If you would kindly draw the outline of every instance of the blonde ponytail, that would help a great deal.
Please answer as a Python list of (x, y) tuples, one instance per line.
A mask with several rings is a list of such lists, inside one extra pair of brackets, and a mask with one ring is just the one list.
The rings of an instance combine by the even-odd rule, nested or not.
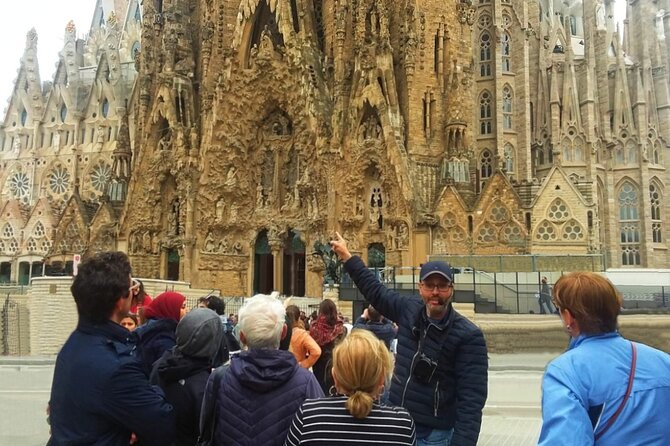
[(385, 345), (371, 331), (360, 329), (354, 329), (343, 341), (336, 346), (333, 352), (333, 365), (332, 372), (339, 391), (349, 396), (346, 405), (348, 412), (354, 417), (360, 419), (366, 418), (372, 409), (374, 401), (378, 395), (385, 378), (389, 378), (392, 368), (392, 357)]
[(358, 390), (351, 394), (345, 404), (348, 411), (354, 418), (363, 419), (367, 417), (372, 409), (374, 400), (370, 394), (361, 390)]

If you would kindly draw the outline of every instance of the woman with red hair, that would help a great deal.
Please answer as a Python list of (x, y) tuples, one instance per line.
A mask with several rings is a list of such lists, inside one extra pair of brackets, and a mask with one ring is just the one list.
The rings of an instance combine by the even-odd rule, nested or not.
[(185, 296), (177, 292), (170, 291), (159, 294), (144, 310), (144, 316), (148, 322), (134, 330), (138, 337), (137, 346), (138, 356), (147, 375), (151, 372), (153, 364), (158, 359), (167, 351), (173, 348), (176, 343), (176, 325), (185, 313)]

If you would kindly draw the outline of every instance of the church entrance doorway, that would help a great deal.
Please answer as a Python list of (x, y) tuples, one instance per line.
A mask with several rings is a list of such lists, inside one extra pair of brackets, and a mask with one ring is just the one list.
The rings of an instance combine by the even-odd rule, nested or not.
[(167, 251), (167, 261), (166, 280), (172, 280), (177, 281), (179, 280), (180, 258), (178, 251), (175, 249), (171, 249)]
[(274, 260), (268, 240), (267, 231), (263, 230), (258, 236), (255, 244), (254, 255), (254, 273), (253, 290), (254, 294), (260, 293), (267, 294), (273, 292), (274, 276)]
[(288, 234), (284, 244), (283, 267), (283, 294), (289, 296), (305, 296), (305, 244), (301, 239), (299, 233), (291, 230)]

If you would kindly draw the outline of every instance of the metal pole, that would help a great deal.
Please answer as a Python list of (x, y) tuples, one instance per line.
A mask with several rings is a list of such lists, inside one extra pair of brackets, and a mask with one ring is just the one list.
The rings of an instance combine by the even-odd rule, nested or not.
[(497, 295), (497, 273), (495, 272), (493, 273), (494, 279), (494, 301), (496, 312), (495, 310), (496, 314), (498, 312)]
[(518, 272), (515, 272), (516, 289), (517, 305), (517, 314), (520, 314), (520, 304), (519, 287), (519, 283)]

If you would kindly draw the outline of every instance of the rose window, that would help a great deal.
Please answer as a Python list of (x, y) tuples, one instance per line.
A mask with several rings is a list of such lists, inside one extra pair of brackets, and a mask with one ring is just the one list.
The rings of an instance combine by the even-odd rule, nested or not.
[(64, 193), (68, 189), (70, 181), (70, 174), (65, 168), (61, 167), (56, 167), (52, 172), (49, 181), (51, 190), (55, 193), (60, 194)]
[(100, 192), (104, 192), (107, 185), (111, 179), (112, 175), (111, 167), (107, 164), (98, 164), (93, 170), (91, 174), (91, 181), (93, 186), (96, 190)]
[(14, 198), (21, 198), (28, 195), (30, 187), (30, 183), (28, 177), (25, 173), (20, 172), (14, 174), (9, 181), (9, 188), (10, 192)]

